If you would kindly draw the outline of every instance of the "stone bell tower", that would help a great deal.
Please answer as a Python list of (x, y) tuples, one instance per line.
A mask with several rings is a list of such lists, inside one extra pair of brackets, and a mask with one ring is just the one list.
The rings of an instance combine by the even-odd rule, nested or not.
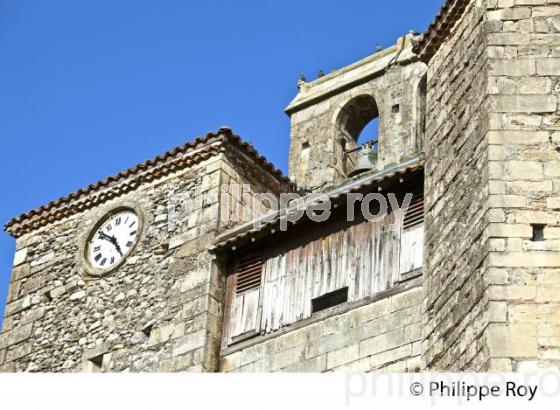
[(300, 81), (298, 94), (285, 110), (291, 119), (291, 141), (289, 161), (289, 174), (300, 188), (310, 190), (319, 189), (342, 182), (353, 169), (354, 157), (344, 154), (357, 146), (359, 135), (370, 121), (379, 118), (378, 145), (379, 149), (377, 168), (381, 170), (404, 161), (418, 153), (422, 138), (425, 89), (425, 65), (417, 60), (411, 49), (414, 36), (410, 34), (399, 39), (395, 45), (351, 65), (310, 82)]

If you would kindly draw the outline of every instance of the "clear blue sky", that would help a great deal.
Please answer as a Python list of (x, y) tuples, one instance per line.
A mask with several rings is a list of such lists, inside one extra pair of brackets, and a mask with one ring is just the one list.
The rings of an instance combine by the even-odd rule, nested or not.
[[(332, 0), (275, 1), (269, 0), (206, 0), (202, 1), (158, 0), (104, 0), (88, 1), (62, 0), (0, 0), (0, 152), (1, 222), (136, 164), (206, 132), (227, 125), (244, 138), (253, 141), (259, 151), (280, 168), (286, 170), (289, 139), (289, 120), (282, 110), (295, 95), (298, 75), (302, 72), (311, 80), (321, 68), (326, 72), (347, 65), (372, 53), (377, 43), (387, 47), (409, 30), (424, 31), (444, 0), (353, 0), (344, 2)], [(4, 310), (15, 241), (3, 231), (0, 235), (0, 313)]]

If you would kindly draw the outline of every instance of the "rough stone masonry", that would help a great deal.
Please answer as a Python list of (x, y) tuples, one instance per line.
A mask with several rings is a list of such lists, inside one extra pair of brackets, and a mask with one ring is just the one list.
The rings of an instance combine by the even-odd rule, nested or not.
[[(560, 357), (560, 0), (446, 0), (438, 16), (423, 35), (407, 34), (389, 48), (314, 81), (299, 83), (299, 93), (286, 110), (292, 121), (289, 167), (290, 181), (227, 128), (188, 143), (150, 161), (13, 219), (5, 228), (16, 240), (16, 250), (0, 342), (0, 371), (84, 372), (371, 371), (490, 371), (559, 370)], [(273, 331), (251, 335), (224, 347), (223, 331), (227, 324), (228, 279), (240, 240), (275, 244), (272, 230), (256, 234), (239, 225), (237, 215), (254, 212), (249, 203), (256, 193), (329, 192), (358, 182), (379, 189), (422, 169), (424, 206), (422, 269), (400, 277), (391, 289), (318, 312)], [(106, 215), (121, 208), (136, 212), (143, 223), (138, 241), (123, 263), (105, 275), (91, 275), (86, 254), (87, 241)], [(345, 153), (359, 147), (359, 132), (374, 118), (380, 119), (377, 160), (369, 173), (349, 179), (356, 158)], [(179, 222), (171, 216), (177, 195), (188, 210)], [(248, 186), (247, 197), (228, 187), (237, 184)], [(226, 209), (226, 218), (214, 218)], [(219, 243), (230, 243), (216, 252)]]

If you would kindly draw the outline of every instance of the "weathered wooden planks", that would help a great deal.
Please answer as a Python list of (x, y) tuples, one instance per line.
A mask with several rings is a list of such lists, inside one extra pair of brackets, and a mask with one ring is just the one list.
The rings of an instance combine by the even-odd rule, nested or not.
[(346, 227), (313, 240), (305, 241), (281, 250), (275, 247), (275, 252), (268, 255), (264, 254), (262, 270), (262, 283), (260, 288), (233, 295), (230, 317), (229, 334), (230, 339), (251, 331), (263, 332), (267, 333), (311, 316), (312, 312), (311, 300), (315, 298), (348, 286), (348, 301), (356, 301), (389, 289), (397, 283), (403, 274), (421, 267), (423, 262), (423, 249), (424, 231), (422, 223), (403, 229), (403, 218), (401, 212), (395, 212), (376, 222), (367, 221)]

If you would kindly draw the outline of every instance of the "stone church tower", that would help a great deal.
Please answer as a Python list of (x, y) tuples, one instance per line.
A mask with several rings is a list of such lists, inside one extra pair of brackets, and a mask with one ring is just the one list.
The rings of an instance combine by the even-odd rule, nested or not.
[[(425, 34), (402, 36), (394, 46), (311, 82), (300, 81), (298, 94), (285, 110), (292, 120), (288, 179), (226, 127), (140, 165), (13, 219), (5, 228), (16, 240), (16, 251), (0, 344), (0, 369), (6, 371), (200, 371), (413, 371), (428, 370), (514, 371), (560, 369), (560, 4), (559, 0), (447, 0)], [(347, 194), (385, 193), (401, 200), (407, 192), (413, 194), (407, 212), (391, 211), (383, 221), (344, 219), (353, 205), (343, 200)], [(334, 205), (329, 220), (313, 221), (299, 202), (286, 208), (253, 207), (261, 192), (273, 198), (296, 191), (310, 196), (321, 192)], [(359, 135), (369, 122), (378, 118), (378, 139), (362, 147)]]

